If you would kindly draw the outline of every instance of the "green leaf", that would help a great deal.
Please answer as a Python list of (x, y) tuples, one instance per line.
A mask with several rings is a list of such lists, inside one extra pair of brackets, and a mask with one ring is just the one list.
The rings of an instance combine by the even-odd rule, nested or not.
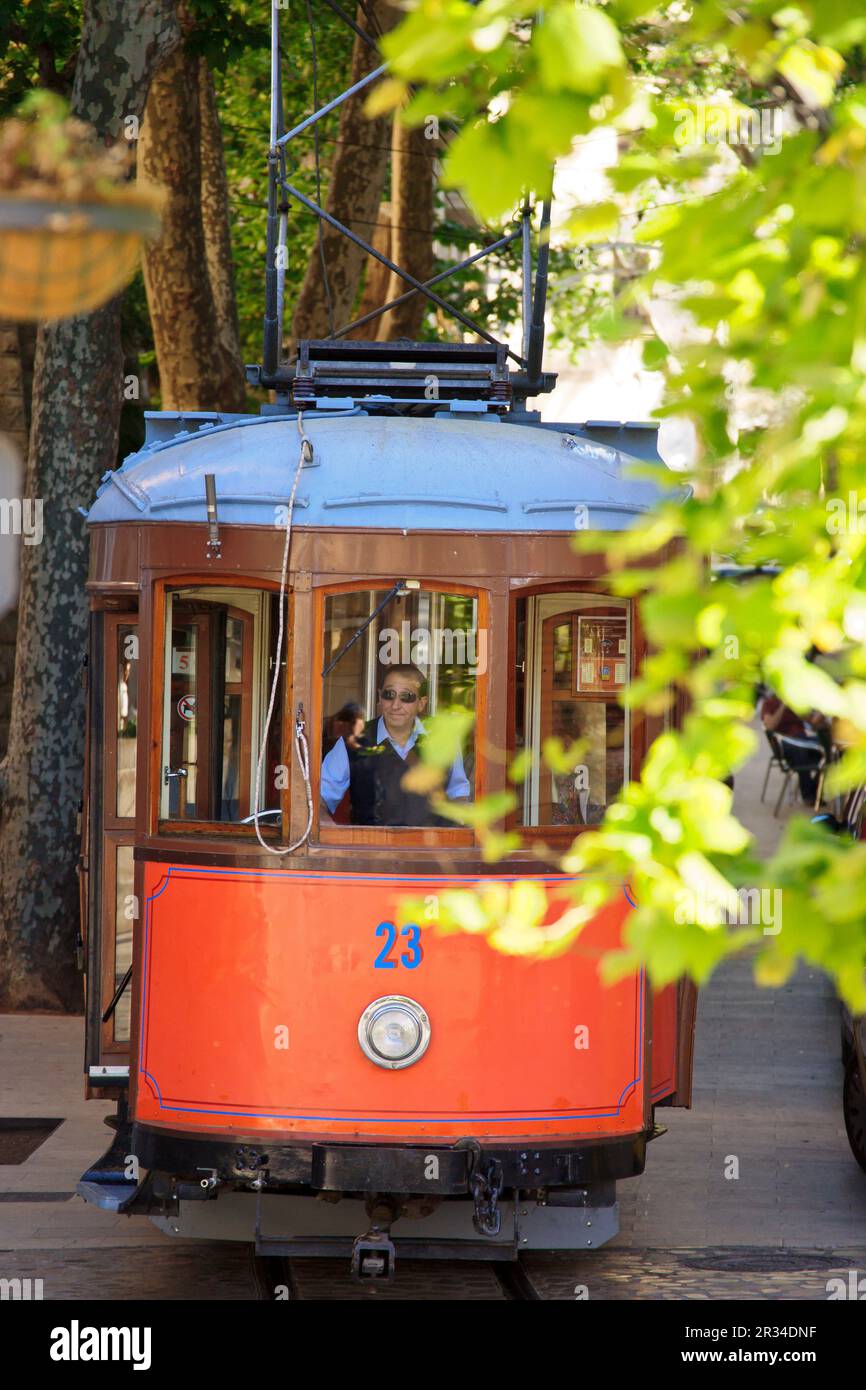
[(604, 240), (616, 232), (620, 218), (620, 210), (616, 202), (603, 202), (580, 207), (569, 216), (566, 226), (567, 232), (576, 242), (590, 242)]
[(474, 712), (457, 706), (425, 718), (424, 724), (425, 734), (419, 749), (424, 762), (441, 769), (449, 768), (458, 754), (462, 753), (467, 737), (475, 722)]
[(625, 60), (616, 26), (602, 10), (570, 4), (547, 9), (542, 21), (534, 27), (531, 48), (538, 58), (540, 78), (544, 86), (551, 91), (566, 89), (588, 95), (595, 95), (603, 90), (610, 72), (621, 67)]
[(816, 45), (806, 40), (802, 40), (789, 47), (779, 60), (777, 66), (778, 70), (796, 90), (801, 99), (811, 106), (827, 107), (833, 99), (836, 83), (844, 68), (844, 60), (839, 53), (829, 47)]

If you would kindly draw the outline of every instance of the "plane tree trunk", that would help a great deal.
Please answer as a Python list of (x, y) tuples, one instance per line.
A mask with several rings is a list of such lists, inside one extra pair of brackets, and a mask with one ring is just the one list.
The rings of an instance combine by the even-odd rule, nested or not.
[[(427, 138), (424, 126), (407, 128), (396, 117), (393, 124), (391, 177), (392, 181), (390, 259), (423, 283), (433, 276), (433, 201), (435, 142)], [(429, 301), (418, 292), (409, 299), (380, 318), (377, 337), (382, 340), (404, 338), (417, 339)], [(397, 298), (410, 288), (402, 278), (393, 272), (389, 272), (382, 303)]]
[(205, 60), (179, 47), (155, 76), (148, 97), (139, 148), (139, 167), (144, 175), (167, 191), (160, 238), (148, 246), (144, 255), (144, 276), (159, 373), (163, 409), (240, 411), (244, 408), (246, 393), (240, 354), (222, 142), (211, 74)]
[[(390, 145), (391, 117), (387, 115), (370, 120), (363, 112), (370, 88), (366, 88), (342, 105), (336, 148), (324, 207), (330, 214), (368, 242), (372, 240), (386, 178)], [(351, 319), (367, 255), (339, 231), (322, 223), (322, 245), (315, 239), (293, 315), (290, 352), (294, 351), (299, 340), (328, 337), (330, 325), (337, 331)], [(379, 32), (393, 28), (401, 13), (383, 0), (369, 0), (363, 9), (358, 9), (358, 23), (369, 31), (371, 15)], [(356, 84), (382, 61), (357, 35), (354, 41), (350, 85)], [(374, 323), (368, 336), (376, 337)], [(328, 283), (321, 264), (324, 257)]]
[[(42, 502), (42, 538), (39, 544), (22, 544), (18, 635), (8, 750), (0, 771), (0, 1007), (81, 1010), (82, 988), (74, 954), (79, 914), (76, 869), (79, 852), (76, 817), (82, 791), (84, 732), (82, 665), (87, 633), (87, 535), (77, 508), (90, 502), (101, 475), (115, 465), (123, 393), (119, 298), (94, 312), (39, 327), (34, 377), (32, 430), (23, 496)], [(152, 74), (180, 40), (173, 0), (87, 0), (71, 101), (72, 113), (92, 123), (106, 139), (120, 135), (126, 116), (142, 116)]]

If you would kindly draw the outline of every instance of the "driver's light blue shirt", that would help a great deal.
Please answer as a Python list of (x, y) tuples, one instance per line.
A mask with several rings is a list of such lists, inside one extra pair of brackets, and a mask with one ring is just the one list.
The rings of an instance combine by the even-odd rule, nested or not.
[[(321, 769), (320, 794), (332, 815), (349, 787), (350, 779), (350, 766), (345, 740), (341, 737), (323, 760)], [(452, 765), (445, 791), (446, 797), (450, 799), (469, 798), (470, 788), (463, 764), (462, 756), (458, 753)], [(404, 761), (420, 734), (424, 734), (424, 725), (417, 717), (412, 731), (405, 745), (396, 744), (387, 732), (384, 717), (379, 717), (376, 733), (377, 744), (387, 740)]]

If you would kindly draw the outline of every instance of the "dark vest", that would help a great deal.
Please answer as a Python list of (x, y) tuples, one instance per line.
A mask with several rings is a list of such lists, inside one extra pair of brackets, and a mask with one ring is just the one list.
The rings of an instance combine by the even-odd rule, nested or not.
[(403, 789), (400, 784), (407, 771), (420, 761), (419, 748), (423, 741), (420, 735), (405, 759), (401, 758), (387, 738), (380, 745), (376, 741), (378, 717), (366, 722), (357, 748), (347, 747), (350, 771), (351, 820), (353, 824), (391, 826), (445, 826), (453, 823), (432, 812), (426, 797)]

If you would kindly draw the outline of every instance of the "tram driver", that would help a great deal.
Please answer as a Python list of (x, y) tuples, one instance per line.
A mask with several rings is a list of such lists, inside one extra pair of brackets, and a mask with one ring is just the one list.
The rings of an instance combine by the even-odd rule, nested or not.
[[(401, 785), (406, 772), (420, 761), (419, 751), (425, 732), (421, 717), (427, 708), (426, 680), (415, 665), (403, 664), (386, 668), (378, 694), (378, 716), (366, 722), (353, 747), (342, 736), (323, 759), (321, 770), (321, 797), (328, 823), (348, 788), (353, 825), (410, 826), (443, 826), (455, 824), (433, 812), (427, 797), (411, 791)], [(444, 793), (450, 801), (467, 801), (470, 796), (470, 786), (459, 751), (450, 770)]]

